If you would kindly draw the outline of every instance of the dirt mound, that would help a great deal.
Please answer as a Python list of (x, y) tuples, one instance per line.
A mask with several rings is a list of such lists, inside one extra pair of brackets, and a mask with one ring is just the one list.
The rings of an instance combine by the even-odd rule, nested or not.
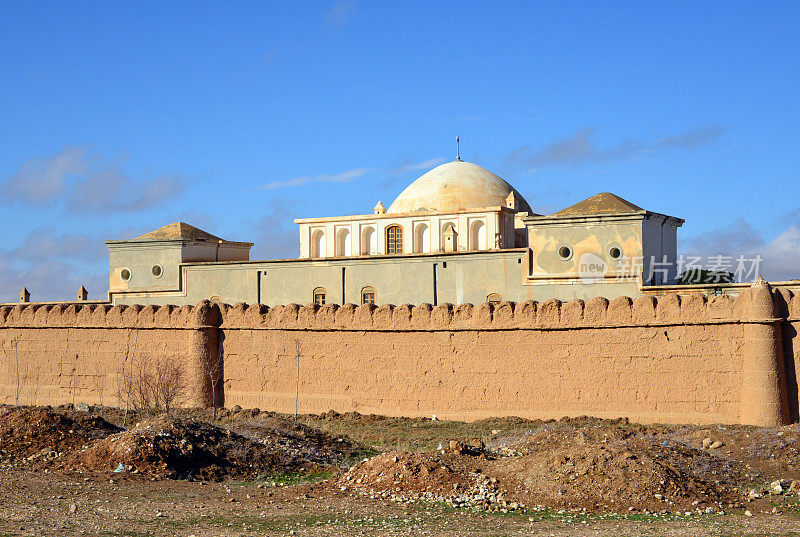
[(0, 460), (13, 463), (38, 461), (58, 457), (64, 453), (79, 450), (92, 441), (104, 438), (121, 430), (100, 417), (77, 413), (71, 416), (44, 407), (21, 407), (0, 405)]
[(356, 488), (378, 492), (391, 492), (411, 494), (429, 492), (440, 494), (449, 494), (456, 490), (467, 486), (470, 482), (463, 473), (456, 470), (434, 456), (409, 452), (388, 452), (367, 460), (349, 470), (341, 479), (341, 483), (347, 483)]
[(67, 459), (67, 463), (97, 471), (114, 471), (121, 463), (127, 472), (170, 478), (198, 478), (215, 480), (225, 477), (254, 477), (270, 473), (319, 472), (330, 468), (283, 452), (273, 446), (267, 445), (224, 428), (217, 427), (204, 422), (160, 416), (138, 423), (135, 427), (97, 442)]
[(716, 454), (711, 450), (675, 440), (674, 427), (631, 425), (623, 420), (587, 419), (545, 423), (534, 433), (508, 443), (496, 442), (487, 449), (480, 440), (465, 442), (455, 440), (443, 442), (444, 449), (427, 454), (387, 453), (359, 464), (341, 478), (341, 485), (369, 495), (397, 499), (417, 498), (438, 500), (461, 506), (475, 506), (492, 510), (515, 510), (530, 505), (603, 511), (627, 512), (631, 508), (637, 511), (716, 511), (746, 501), (744, 486), (749, 480), (742, 464)]
[(306, 425), (301, 424), (273, 413), (262, 413), (258, 418), (237, 421), (233, 426), (232, 430), (242, 435), (256, 440), (294, 458), (300, 458), (321, 464), (343, 467), (348, 466), (355, 459), (364, 454), (364, 448), (353, 442), (345, 435), (335, 436)]
[(444, 502), (455, 507), (465, 507), (470, 506), (491, 510), (508, 510), (524, 508), (522, 504), (507, 502), (498, 486), (497, 480), (482, 474), (480, 469), (475, 467), (471, 470), (462, 464), (455, 466), (436, 454), (419, 454), (411, 452), (388, 452), (367, 460), (352, 468), (340, 478), (339, 483), (343, 490), (353, 490), (363, 495), (367, 495), (373, 498), (385, 498), (399, 502), (412, 502), (418, 500)]
[(543, 430), (523, 440), (515, 448), (519, 456), (501, 458), (488, 464), (487, 473), (496, 476), (508, 493), (529, 503), (607, 510), (635, 509), (639, 510), (716, 509), (739, 503), (744, 499), (739, 487), (746, 479), (740, 465), (702, 449), (667, 439), (662, 428), (656, 427), (610, 425), (598, 422), (581, 427), (560, 427)]

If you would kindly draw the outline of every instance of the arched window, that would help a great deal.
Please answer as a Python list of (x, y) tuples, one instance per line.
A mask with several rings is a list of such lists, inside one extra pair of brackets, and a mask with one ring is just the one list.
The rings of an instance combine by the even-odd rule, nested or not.
[(487, 296), (487, 302), (488, 302), (495, 305), (500, 304), (502, 301), (502, 297), (500, 294), (496, 293), (492, 293)]
[(375, 255), (377, 252), (377, 236), (373, 227), (366, 227), (362, 230), (361, 239), (361, 255)]
[(403, 253), (403, 234), (401, 226), (397, 225), (392, 225), (386, 228), (386, 254), (399, 254)]
[(486, 227), (483, 221), (477, 220), (470, 224), (470, 250), (484, 250), (487, 248), (486, 241)]
[(326, 292), (325, 288), (321, 287), (316, 287), (313, 292), (313, 302), (315, 305), (322, 306), (326, 304)]
[(430, 231), (428, 225), (423, 223), (421, 223), (416, 226), (414, 236), (414, 252), (419, 253), (430, 252)]
[(375, 304), (375, 288), (368, 286), (363, 288), (361, 294), (362, 300), (362, 304)]
[(318, 229), (318, 230), (313, 231), (311, 239), (311, 257), (314, 258), (326, 257), (325, 236), (324, 231)]
[(345, 229), (340, 229), (337, 234), (336, 245), (336, 256), (351, 256), (351, 247), (350, 234), (349, 230)]

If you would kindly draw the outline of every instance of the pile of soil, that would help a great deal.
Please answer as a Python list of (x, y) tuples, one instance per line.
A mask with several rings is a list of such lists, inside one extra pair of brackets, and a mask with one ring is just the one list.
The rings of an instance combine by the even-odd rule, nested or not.
[(261, 443), (285, 454), (290, 457), (308, 460), (316, 463), (344, 468), (350, 465), (353, 460), (364, 454), (364, 448), (353, 442), (346, 436), (334, 436), (315, 428), (304, 425), (273, 413), (263, 413), (256, 419), (239, 420), (232, 426), (232, 430), (246, 437), (254, 439)]
[(485, 454), (476, 449), (463, 449), (463, 443), (457, 443), (462, 446), (457, 453), (441, 453), (421, 454), (410, 452), (388, 452), (367, 460), (352, 468), (340, 478), (339, 483), (344, 490), (352, 489), (357, 492), (372, 497), (386, 498), (400, 502), (412, 502), (418, 500), (444, 502), (454, 507), (474, 507), (492, 511), (501, 510), (505, 512), (525, 508), (524, 504), (507, 500), (496, 479), (486, 475), (481, 471), (479, 462), (487, 460)]
[(13, 464), (35, 462), (56, 458), (65, 453), (78, 450), (90, 443), (121, 431), (121, 429), (109, 423), (100, 417), (77, 413), (71, 415), (43, 407), (23, 407), (2, 405), (0, 411), (0, 461)]
[(740, 487), (748, 481), (743, 465), (698, 447), (674, 441), (664, 428), (605, 423), (599, 420), (583, 426), (566, 426), (546, 428), (520, 441), (513, 448), (521, 456), (501, 458), (489, 464), (486, 471), (498, 478), (508, 493), (529, 503), (608, 510), (635, 509), (657, 511), (720, 509), (745, 500)]
[(121, 464), (126, 473), (142, 474), (150, 476), (177, 479), (200, 479), (219, 480), (225, 477), (247, 477), (254, 478), (264, 474), (326, 471), (331, 468), (285, 453), (273, 445), (268, 445), (225, 428), (218, 427), (205, 422), (162, 416), (140, 422), (132, 428), (94, 443), (86, 449), (67, 457), (65, 464), (103, 472), (115, 471)]
[(402, 493), (408, 495), (416, 495), (427, 492), (447, 495), (460, 488), (466, 489), (471, 483), (464, 473), (453, 468), (434, 455), (409, 452), (391, 451), (371, 458), (352, 468), (341, 477), (341, 482), (354, 488), (376, 492)]
[(535, 505), (557, 508), (620, 512), (637, 511), (664, 512), (715, 512), (731, 506), (742, 506), (748, 499), (747, 493), (754, 476), (742, 462), (724, 456), (722, 451), (687, 442), (675, 427), (631, 425), (624, 420), (584, 419), (543, 424), (534, 433), (509, 441), (498, 441), (486, 448), (458, 441), (444, 441), (446, 448), (426, 454), (386, 453), (357, 465), (340, 479), (340, 485), (372, 496), (440, 500), (460, 506), (474, 506), (491, 510), (513, 510)]

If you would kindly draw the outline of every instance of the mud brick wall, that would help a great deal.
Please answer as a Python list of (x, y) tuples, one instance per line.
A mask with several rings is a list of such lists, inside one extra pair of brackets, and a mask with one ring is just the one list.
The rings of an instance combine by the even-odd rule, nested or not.
[(800, 367), (800, 297), (783, 288), (775, 291), (761, 281), (735, 298), (697, 295), (583, 300), (463, 305), (303, 306), (219, 305), (204, 301), (195, 306), (21, 305), (0, 308), (0, 402), (29, 404), (98, 403), (115, 405), (123, 369), (165, 358), (185, 365), (189, 406), (220, 404), (293, 413), (297, 389), (300, 412), (346, 411), (473, 420), (487, 417), (513, 415), (531, 418), (559, 418), (566, 415), (625, 416), (641, 422), (779, 424), (798, 420), (798, 389), (796, 372)]
[[(301, 412), (348, 411), (394, 415), (419, 415), (471, 420), (492, 416), (513, 415), (531, 418), (558, 418), (565, 415), (624, 416), (643, 422), (783, 423), (797, 406), (796, 391), (791, 405), (782, 360), (782, 326), (786, 320), (776, 317), (776, 300), (767, 284), (742, 293), (734, 300), (729, 297), (677, 296), (606, 299), (512, 303), (472, 305), (365, 306), (246, 306), (222, 306), (221, 347), (224, 356), (226, 405), (267, 408), (285, 412), (294, 412), (299, 348), (299, 407)], [(789, 308), (798, 306), (796, 298), (787, 295)]]
[(216, 326), (211, 328), (213, 341), (209, 344), (205, 328), (209, 314), (219, 313), (206, 304), (202, 307), (74, 305), (22, 305), (0, 308), (0, 403), (41, 404), (55, 405), (74, 402), (93, 404), (119, 405), (119, 386), (125, 387), (123, 370), (136, 372), (145, 365), (164, 360), (183, 364), (188, 404), (201, 405), (209, 402), (206, 360), (207, 349), (216, 345)]

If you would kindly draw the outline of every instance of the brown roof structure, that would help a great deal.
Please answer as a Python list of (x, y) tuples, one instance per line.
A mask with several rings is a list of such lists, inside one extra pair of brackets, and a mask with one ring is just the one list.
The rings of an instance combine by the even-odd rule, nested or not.
[(611, 193), (606, 192), (597, 194), (576, 204), (555, 213), (554, 216), (591, 215), (614, 214), (623, 213), (642, 212), (644, 209), (622, 198)]
[(176, 239), (200, 240), (204, 241), (225, 242), (220, 238), (188, 224), (181, 222), (175, 222), (162, 227), (158, 229), (138, 237), (134, 240), (153, 240)]

